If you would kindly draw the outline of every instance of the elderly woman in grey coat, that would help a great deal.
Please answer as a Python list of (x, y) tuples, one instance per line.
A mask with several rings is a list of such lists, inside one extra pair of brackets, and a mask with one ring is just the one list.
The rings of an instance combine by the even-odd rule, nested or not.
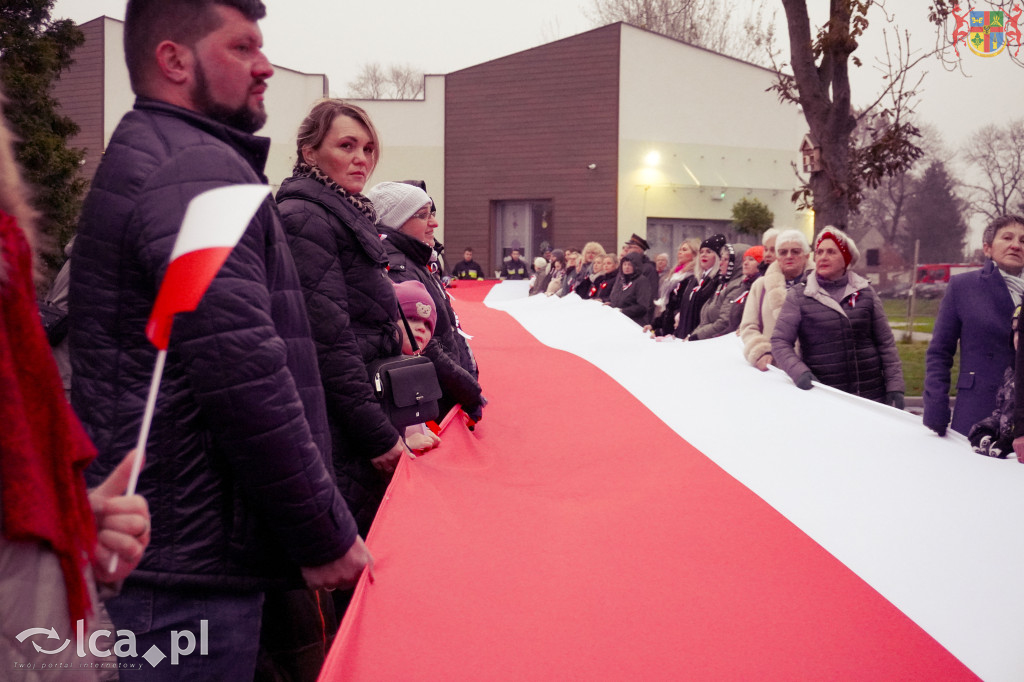
[[(843, 391), (903, 409), (905, 388), (900, 360), (882, 304), (866, 279), (848, 270), (860, 256), (854, 241), (837, 228), (825, 227), (815, 242), (815, 271), (808, 276), (805, 282), (790, 289), (777, 321), (772, 337), (772, 352), (779, 367), (788, 373), (799, 388), (810, 389), (813, 379)], [(794, 348), (798, 340), (800, 345), (800, 356)]]

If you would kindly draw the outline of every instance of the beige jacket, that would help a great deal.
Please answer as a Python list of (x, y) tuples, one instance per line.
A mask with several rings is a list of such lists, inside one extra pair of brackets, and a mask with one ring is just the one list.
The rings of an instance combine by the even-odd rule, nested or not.
[(769, 266), (764, 276), (754, 281), (749, 292), (738, 332), (744, 344), (744, 356), (751, 364), (755, 364), (763, 355), (771, 353), (771, 336), (787, 293), (786, 281), (777, 261)]

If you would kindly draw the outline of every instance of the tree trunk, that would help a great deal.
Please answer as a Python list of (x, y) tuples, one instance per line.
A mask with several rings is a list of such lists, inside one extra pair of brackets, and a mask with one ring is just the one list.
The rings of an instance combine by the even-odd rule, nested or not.
[(822, 170), (811, 174), (809, 185), (813, 195), (812, 203), (815, 214), (814, 225), (817, 232), (827, 224), (846, 229), (849, 215), (851, 191), (850, 138), (856, 124), (852, 113), (848, 67), (849, 56), (858, 46), (850, 34), (851, 8), (849, 0), (830, 0), (830, 19), (826, 34), (822, 39), (820, 63), (816, 63), (806, 0), (782, 0), (789, 28), (791, 60), (799, 101), (812, 136), (821, 148)]

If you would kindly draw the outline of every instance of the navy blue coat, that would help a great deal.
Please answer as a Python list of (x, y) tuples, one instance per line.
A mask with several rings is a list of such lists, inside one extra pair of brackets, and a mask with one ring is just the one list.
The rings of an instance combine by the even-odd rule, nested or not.
[[(322, 565), (341, 557), (356, 539), (356, 527), (334, 483), (323, 393), (298, 277), (273, 201), (267, 198), (194, 312), (176, 315), (138, 492), (148, 500), (152, 516), (152, 542), (129, 581), (167, 586), (188, 585), (227, 590), (256, 590), (301, 580), (297, 567)], [(98, 484), (136, 443), (157, 351), (145, 337), (146, 324), (189, 200), (205, 190), (241, 183), (266, 183), (262, 171), (270, 143), (167, 103), (140, 99), (115, 130), (84, 204), (71, 268), (70, 307), (74, 406), (101, 453), (86, 474), (90, 485)]]
[(950, 423), (949, 393), (952, 363), (959, 342), (960, 352), (960, 369), (957, 381), (957, 397), (951, 425), (952, 429), (966, 435), (973, 424), (989, 416), (995, 408), (996, 396), (1006, 369), (1014, 364), (1014, 352), (1011, 335), (1011, 320), (1014, 308), (1008, 289), (993, 261), (989, 260), (981, 270), (957, 275), (951, 278), (938, 313), (931, 342), (927, 351), (924, 396), (924, 424), (933, 429), (943, 427)]

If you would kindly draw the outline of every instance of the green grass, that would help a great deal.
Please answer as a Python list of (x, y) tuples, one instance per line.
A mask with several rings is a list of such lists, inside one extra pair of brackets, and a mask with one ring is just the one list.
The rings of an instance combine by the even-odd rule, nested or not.
[[(906, 388), (906, 396), (920, 396), (923, 392), (925, 368), (925, 355), (928, 346), (928, 342), (905, 342), (898, 339), (896, 344), (901, 360)], [(959, 371), (959, 353), (956, 353), (951, 372), (952, 394), (956, 395), (955, 380)]]
[[(935, 319), (940, 301), (936, 299), (920, 299), (915, 301), (914, 310), (914, 331), (929, 333), (933, 331)], [(900, 332), (906, 329), (907, 317), (907, 299), (882, 299), (886, 315), (894, 329), (898, 340), (901, 336)]]
[[(897, 340), (897, 348), (901, 359), (906, 387), (906, 396), (921, 396), (923, 391), (925, 368), (925, 356), (928, 345), (927, 341), (903, 341), (903, 332), (906, 328), (907, 316), (907, 299), (883, 299), (884, 308)], [(913, 331), (929, 333), (933, 331), (940, 299), (917, 299), (915, 303)], [(955, 379), (959, 371), (959, 353), (955, 356), (951, 374), (952, 392), (955, 396)]]

